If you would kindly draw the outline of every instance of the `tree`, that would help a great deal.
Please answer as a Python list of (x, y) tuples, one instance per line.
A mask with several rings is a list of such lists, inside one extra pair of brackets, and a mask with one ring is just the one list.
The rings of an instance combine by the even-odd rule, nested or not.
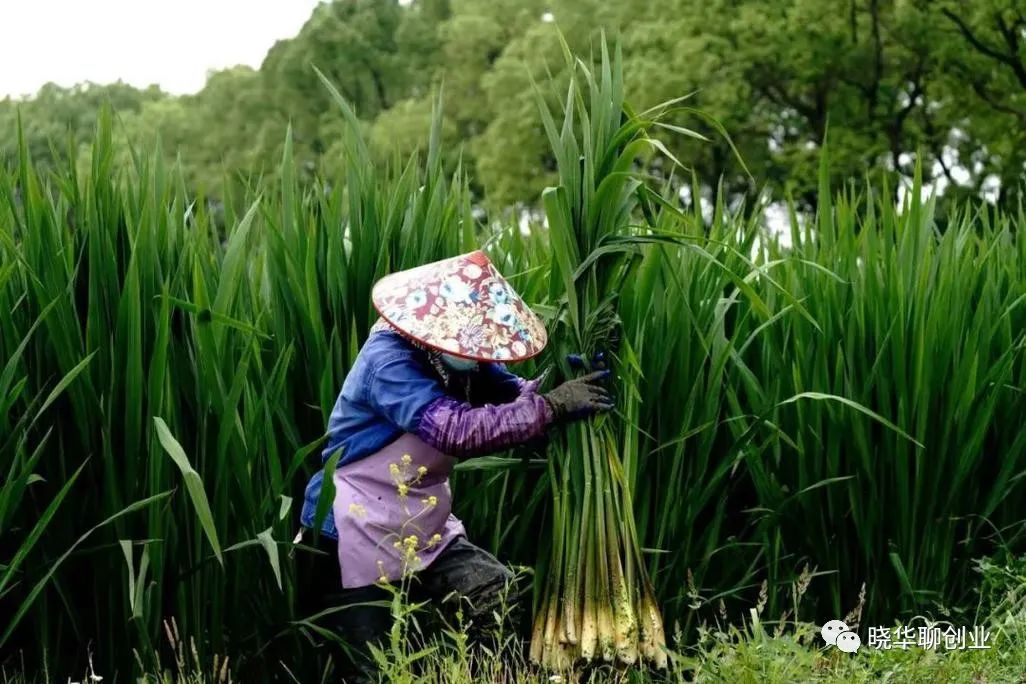
[[(663, 141), (688, 170), (673, 171), (682, 184), (693, 169), (709, 194), (721, 186), (732, 200), (767, 186), (778, 196), (787, 192), (809, 207), (815, 202), (819, 161), (825, 139), (829, 140), (832, 184), (836, 187), (870, 172), (907, 179), (919, 163), (927, 180), (945, 185), (948, 196), (986, 192), (1010, 207), (1017, 199), (1026, 156), (1026, 9), (1019, 0), (627, 0), (617, 3), (571, 0), (336, 0), (319, 4), (298, 34), (273, 46), (259, 69), (233, 68), (212, 74), (202, 92), (174, 99), (157, 90), (87, 84), (66, 90), (49, 84), (27, 102), (0, 101), (0, 155), (11, 156), (16, 144), (16, 110), (21, 110), (29, 150), (42, 163), (51, 159), (51, 142), (59, 149), (87, 140), (100, 102), (110, 101), (125, 122), (128, 135), (150, 143), (159, 134), (169, 155), (180, 154), (190, 183), (213, 191), (225, 173), (271, 177), (290, 124), (300, 171), (331, 174), (342, 151), (338, 111), (311, 67), (316, 66), (336, 85), (368, 127), (377, 154), (403, 157), (425, 147), (435, 92), (444, 90), (443, 145), (457, 149), (476, 195), (493, 208), (536, 202), (552, 171), (531, 80), (567, 79), (558, 34), (579, 54), (587, 54), (601, 30), (622, 44), (629, 101), (640, 109), (692, 92), (688, 103), (711, 117), (682, 112), (672, 123), (700, 131), (709, 143), (666, 131)], [(726, 131), (752, 173), (745, 172), (721, 132)]]
[(40, 168), (45, 168), (57, 161), (53, 155), (64, 156), (70, 145), (77, 147), (89, 139), (95, 129), (97, 112), (102, 104), (109, 103), (119, 114), (128, 115), (139, 111), (149, 103), (161, 101), (169, 97), (156, 86), (139, 89), (119, 81), (113, 84), (104, 85), (85, 83), (68, 88), (49, 83), (43, 86), (34, 97), (26, 100), (7, 98), (0, 100), (0, 159), (12, 159), (16, 153), (19, 114), (27, 149)]
[(951, 144), (968, 173), (964, 183), (973, 193), (992, 188), (1000, 201), (1010, 206), (1022, 194), (1021, 179), (1026, 163), (1026, 6), (1015, 0), (980, 0), (970, 3), (945, 0), (935, 3), (921, 3), (943, 18), (937, 33), (938, 67), (948, 77), (942, 81), (947, 106), (938, 113), (951, 122)]

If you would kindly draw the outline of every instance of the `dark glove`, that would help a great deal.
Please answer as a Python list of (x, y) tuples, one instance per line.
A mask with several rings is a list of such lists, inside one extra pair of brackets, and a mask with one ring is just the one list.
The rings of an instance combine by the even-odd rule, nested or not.
[(543, 396), (552, 410), (554, 422), (560, 422), (584, 418), (599, 412), (613, 409), (612, 398), (606, 388), (600, 382), (609, 376), (608, 369), (591, 373), (585, 376), (567, 381)]
[(604, 351), (599, 351), (592, 355), (590, 365), (581, 354), (569, 354), (566, 358), (571, 368), (577, 369), (598, 370), (603, 370), (607, 368)]

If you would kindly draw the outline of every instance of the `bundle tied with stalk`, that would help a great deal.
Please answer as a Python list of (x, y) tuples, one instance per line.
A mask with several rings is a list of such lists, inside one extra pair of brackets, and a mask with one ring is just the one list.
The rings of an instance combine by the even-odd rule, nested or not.
[(564, 41), (563, 46), (570, 72), (570, 85), (562, 102), (563, 121), (558, 127), (545, 96), (539, 92), (541, 115), (558, 166), (558, 185), (545, 190), (543, 197), (553, 257), (550, 300), (561, 304), (552, 326), (552, 352), (560, 364), (572, 352), (584, 352), (589, 359), (598, 351), (610, 350), (608, 361), (617, 385), (617, 409), (572, 427), (553, 445), (548, 470), (553, 496), (553, 539), (548, 558), (543, 558), (544, 586), (534, 622), (531, 659), (556, 670), (599, 661), (666, 667), (667, 656), (662, 619), (647, 571), (634, 519), (632, 491), (637, 465), (638, 430), (634, 420), (640, 404), (635, 382), (640, 375), (630, 340), (623, 337), (618, 313), (618, 295), (640, 261), (646, 245), (663, 240), (645, 220), (654, 205), (670, 204), (646, 184), (634, 161), (652, 152), (672, 157), (663, 144), (648, 134), (655, 127), (696, 135), (686, 129), (659, 122), (668, 113), (682, 109), (674, 100), (637, 115), (624, 103), (621, 54), (618, 46), (611, 55), (603, 36), (597, 73), (572, 56)]

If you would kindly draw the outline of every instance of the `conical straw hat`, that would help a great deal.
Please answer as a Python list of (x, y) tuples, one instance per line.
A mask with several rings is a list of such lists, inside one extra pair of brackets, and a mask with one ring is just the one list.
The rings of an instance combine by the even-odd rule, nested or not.
[(427, 346), (452, 355), (475, 360), (509, 362), (527, 359), (540, 353), (547, 342), (547, 334), (543, 324), (496, 269), (483, 251), (475, 251), (386, 276), (377, 282), (372, 291), (373, 304), (384, 320), (404, 334)]

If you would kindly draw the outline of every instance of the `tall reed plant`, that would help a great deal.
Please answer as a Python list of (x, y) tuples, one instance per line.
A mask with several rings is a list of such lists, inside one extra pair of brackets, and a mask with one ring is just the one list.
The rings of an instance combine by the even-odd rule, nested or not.
[(275, 191), (224, 193), (221, 205), (187, 190), (180, 171), (156, 153), (116, 147), (111, 112), (102, 114), (89, 156), (43, 173), (24, 147), (0, 176), (0, 650), (59, 676), (85, 671), (91, 653), (97, 672), (127, 677), (160, 658), (164, 620), (174, 619), (205, 660), (229, 654), (238, 679), (313, 680), (325, 670), (315, 623), (300, 606), (299, 561), (314, 551), (292, 543), (305, 480), (319, 467), (325, 420), (346, 373), (375, 318), (369, 288), (386, 273), (483, 246), (550, 325), (550, 362), (569, 377), (565, 354), (604, 351), (617, 379), (617, 411), (559, 434), (547, 453), (508, 454), (462, 464), (453, 481), (456, 508), (480, 544), (537, 570), (534, 658), (560, 667), (576, 660), (662, 663), (662, 620), (680, 624), (684, 636), (714, 612), (766, 604), (776, 614), (794, 576), (811, 577), (801, 620), (826, 620), (848, 611), (865, 587), (864, 621), (890, 621), (912, 611), (950, 613), (968, 601), (971, 559), (1001, 549), (1024, 551), (1022, 482), (1026, 469), (1026, 366), (1023, 358), (1026, 287), (1026, 216), (973, 205), (951, 207), (943, 223), (917, 187), (896, 207), (889, 188), (865, 182), (836, 197), (823, 188), (816, 215), (790, 217), (790, 247), (775, 241), (761, 223), (760, 204), (732, 211), (717, 201), (710, 215), (679, 200), (679, 185), (657, 186), (644, 172), (653, 155), (679, 168), (659, 141), (662, 135), (693, 135), (673, 117), (693, 114), (682, 99), (638, 114), (624, 100), (618, 53), (602, 48), (595, 66), (568, 57), (573, 80), (557, 93), (540, 88), (541, 116), (558, 169), (558, 183), (541, 198), (548, 224), (528, 231), (477, 226), (465, 174), (445, 175), (437, 118), (425, 157), (380, 164), (365, 146), (357, 117), (330, 87), (344, 125), (344, 175), (311, 183), (299, 180), (287, 142)]

